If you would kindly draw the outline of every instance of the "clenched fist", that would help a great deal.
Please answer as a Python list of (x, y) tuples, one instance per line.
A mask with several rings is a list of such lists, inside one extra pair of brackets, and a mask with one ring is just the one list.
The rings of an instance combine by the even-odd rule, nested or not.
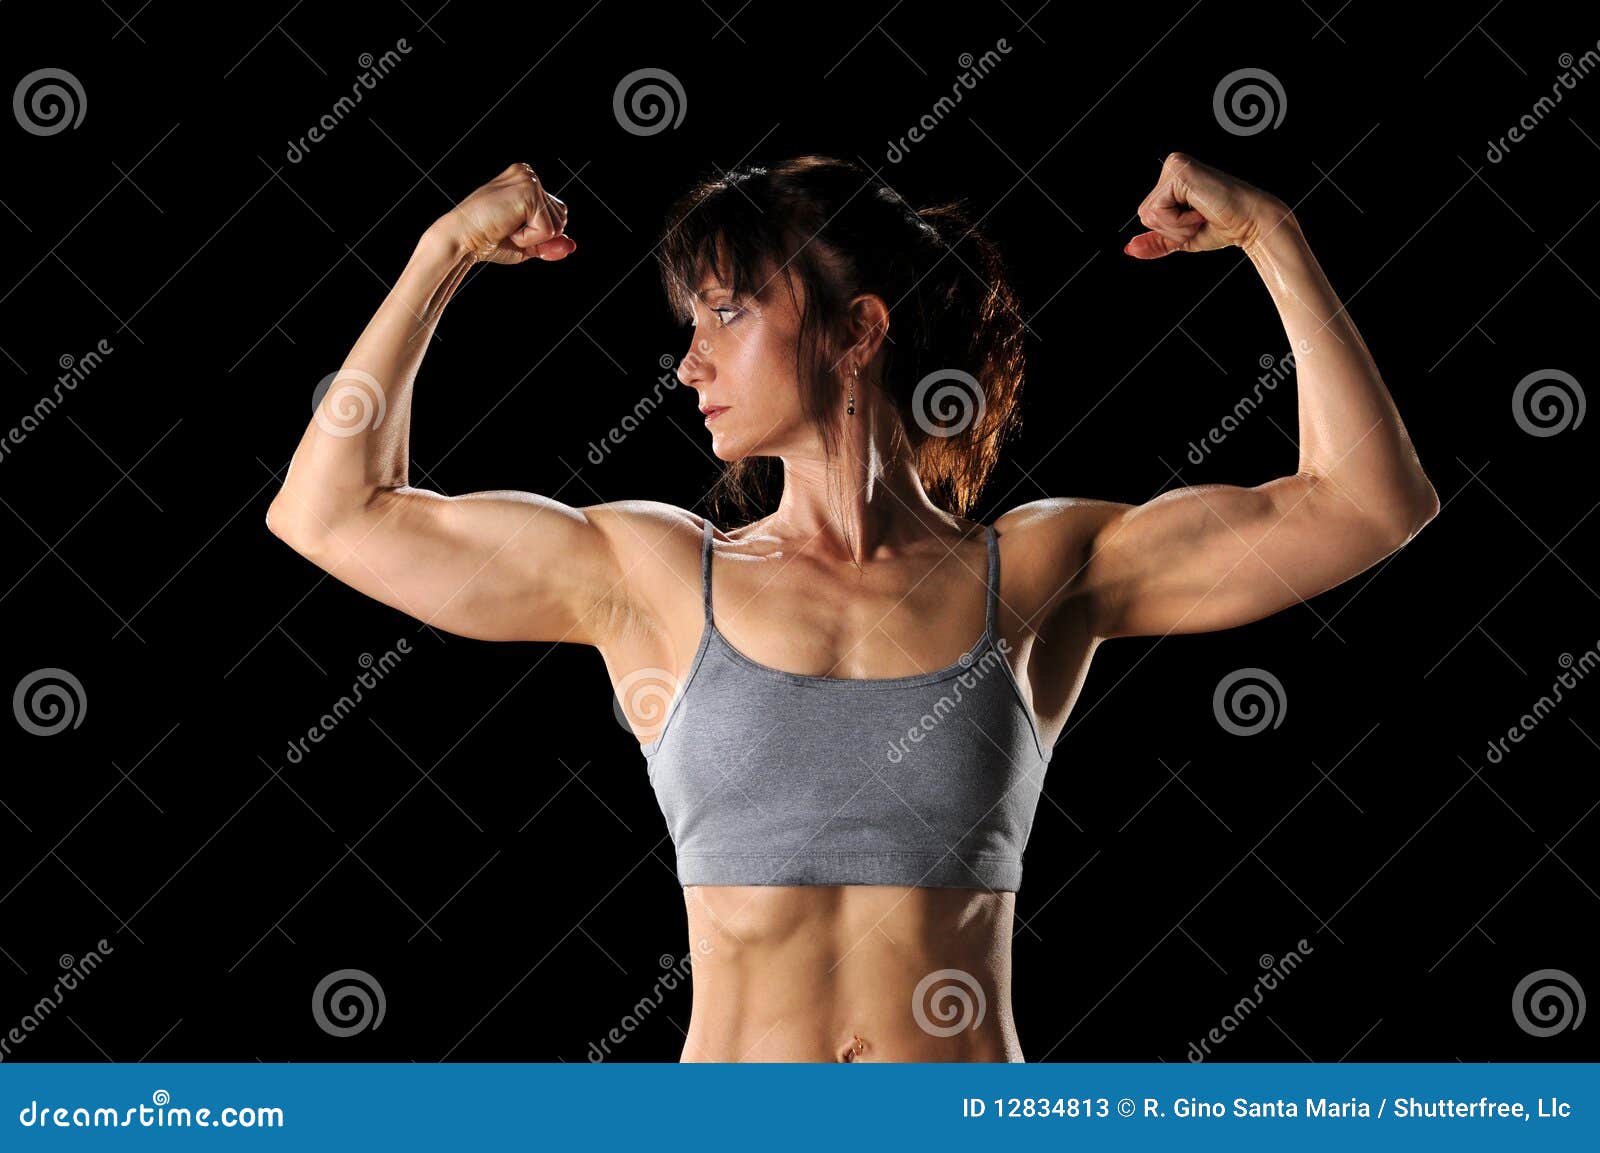
[(1198, 252), (1234, 245), (1249, 250), (1292, 216), (1288, 208), (1277, 197), (1177, 151), (1167, 156), (1155, 186), (1140, 205), (1137, 216), (1149, 231), (1136, 235), (1123, 250), (1139, 259), (1155, 259), (1175, 251)]
[(532, 168), (525, 163), (514, 163), (437, 220), (429, 231), (479, 262), (517, 264), (533, 259), (560, 260), (575, 250), (577, 244), (564, 233), (568, 212), (566, 204), (546, 190)]

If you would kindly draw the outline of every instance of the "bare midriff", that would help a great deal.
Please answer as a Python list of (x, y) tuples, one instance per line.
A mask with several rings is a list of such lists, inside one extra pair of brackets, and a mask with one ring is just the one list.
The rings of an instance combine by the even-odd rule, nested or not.
[(1023, 1061), (1010, 1006), (1011, 939), (1014, 893), (970, 889), (883, 886), (685, 886), (694, 1002), (681, 1060), (685, 1061)]

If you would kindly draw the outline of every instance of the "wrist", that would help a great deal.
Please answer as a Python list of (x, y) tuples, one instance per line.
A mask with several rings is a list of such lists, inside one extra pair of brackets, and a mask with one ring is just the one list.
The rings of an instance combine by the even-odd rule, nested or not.
[(1256, 264), (1284, 256), (1305, 246), (1305, 239), (1297, 219), (1287, 205), (1274, 199), (1267, 202), (1251, 215), (1251, 224), (1246, 234), (1239, 242), (1239, 246)]
[(459, 232), (452, 225), (449, 214), (441, 217), (425, 231), (417, 246), (417, 254), (431, 261), (452, 265), (469, 256), (466, 245)]

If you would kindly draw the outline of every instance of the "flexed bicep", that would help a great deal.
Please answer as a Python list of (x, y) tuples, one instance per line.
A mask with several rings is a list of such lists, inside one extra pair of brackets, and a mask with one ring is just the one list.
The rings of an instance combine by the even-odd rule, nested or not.
[(453, 497), (410, 487), (382, 490), (364, 509), (318, 531), (301, 530), (292, 543), (298, 552), (346, 584), (425, 623), (462, 636), (499, 641), (561, 641), (596, 644), (605, 637), (625, 594), (611, 541), (618, 514), (605, 505), (576, 508), (537, 494), (509, 491), (480, 492)]
[(1145, 504), (1108, 506), (1090, 538), (1081, 581), (1093, 633), (1100, 637), (1217, 631), (1249, 623), (1304, 601), (1366, 570), (1402, 545), (1408, 537), (1371, 516), (1313, 475), (1295, 474), (1249, 488), (1223, 484), (1190, 486), (1167, 492)]

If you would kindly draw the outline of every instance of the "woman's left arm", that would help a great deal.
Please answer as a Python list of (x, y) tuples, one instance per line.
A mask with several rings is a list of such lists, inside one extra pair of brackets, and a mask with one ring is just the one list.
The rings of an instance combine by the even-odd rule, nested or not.
[(1055, 547), (1078, 554), (1055, 556), (1057, 579), (1068, 582), (1045, 612), (1070, 600), (1084, 610), (1093, 637), (1215, 631), (1260, 619), (1352, 578), (1401, 546), (1437, 513), (1439, 505), (1384, 382), (1358, 331), (1314, 258), (1296, 218), (1281, 200), (1180, 153), (1173, 153), (1138, 215), (1147, 228), (1124, 251), (1140, 260), (1238, 245), (1247, 254), (1272, 295), (1293, 351), (1298, 391), (1299, 461), (1297, 472), (1254, 487), (1213, 484), (1175, 489), (1139, 506), (1100, 501), (1042, 502), (1013, 511), (1024, 552), (1050, 553), (1053, 522)]

